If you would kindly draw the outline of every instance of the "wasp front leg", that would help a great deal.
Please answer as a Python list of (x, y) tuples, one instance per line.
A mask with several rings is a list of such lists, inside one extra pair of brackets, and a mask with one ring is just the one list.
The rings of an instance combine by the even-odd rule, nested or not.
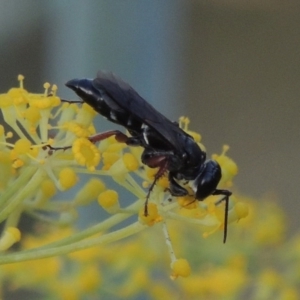
[(169, 190), (172, 196), (178, 197), (182, 197), (188, 195), (188, 191), (184, 188), (178, 183), (177, 182), (174, 178), (172, 172), (169, 172), (168, 179), (169, 177)]
[(144, 215), (147, 216), (148, 214), (148, 201), (151, 193), (153, 189), (159, 178), (160, 178), (167, 172), (169, 165), (169, 161), (171, 156), (174, 156), (174, 153), (171, 151), (157, 151), (150, 149), (145, 149), (142, 155), (141, 159), (144, 164), (151, 168), (159, 168), (157, 172), (154, 177), (154, 179), (149, 188), (148, 191), (146, 198), (144, 210)]

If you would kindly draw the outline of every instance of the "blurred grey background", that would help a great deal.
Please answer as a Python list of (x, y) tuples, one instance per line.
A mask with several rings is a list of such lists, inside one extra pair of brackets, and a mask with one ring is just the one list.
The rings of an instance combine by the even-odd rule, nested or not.
[[(34, 92), (41, 92), (43, 82), (48, 81), (58, 84), (60, 95), (66, 98), (75, 98), (64, 86), (65, 81), (77, 77), (94, 77), (99, 69), (112, 71), (127, 80), (142, 96), (173, 121), (183, 114), (191, 117), (191, 128), (201, 133), (209, 155), (220, 152), (224, 142), (231, 146), (229, 154), (239, 165), (239, 174), (235, 181), (239, 191), (258, 198), (267, 193), (274, 193), (289, 215), (291, 227), (295, 229), (299, 228), (299, 197), (300, 193), (299, 172), (300, 79), (300, 0), (271, 1), (251, 0), (181, 0), (127, 0), (117, 1), (85, 0), (63, 0), (39, 1), (1, 0), (0, 5), (0, 79), (1, 92), (5, 92), (9, 87), (17, 85), (16, 77), (20, 73), (26, 76), (25, 87)], [(106, 130), (112, 125), (102, 122)]]

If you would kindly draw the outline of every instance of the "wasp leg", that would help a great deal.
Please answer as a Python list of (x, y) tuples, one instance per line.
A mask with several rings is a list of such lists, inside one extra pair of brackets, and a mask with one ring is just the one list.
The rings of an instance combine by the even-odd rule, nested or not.
[(216, 203), (217, 204), (218, 204), (225, 200), (225, 208), (224, 225), (224, 230), (223, 243), (226, 243), (227, 235), (228, 219), (229, 201), (229, 197), (230, 197), (232, 193), (230, 191), (226, 190), (223, 190), (217, 189), (211, 194), (214, 195), (221, 195), (225, 196)]
[[(140, 146), (142, 145), (141, 140), (139, 137), (129, 137), (125, 134), (117, 130), (112, 130), (110, 131), (102, 132), (87, 138), (93, 143), (96, 143), (106, 139), (112, 136), (115, 136), (116, 140), (121, 143), (125, 143), (130, 146)], [(47, 147), (51, 150), (65, 150), (70, 149), (73, 145), (61, 147), (52, 147), (51, 145), (47, 145)]]
[(169, 190), (172, 196), (178, 197), (185, 196), (188, 194), (188, 191), (179, 184), (177, 183), (173, 177), (171, 172), (170, 172), (168, 177), (169, 179), (170, 187), (169, 185)]
[(154, 180), (150, 186), (146, 197), (144, 215), (147, 216), (148, 214), (148, 201), (151, 193), (158, 179), (163, 176), (168, 169), (169, 168), (169, 164), (170, 158), (174, 156), (174, 152), (172, 151), (160, 151), (149, 149), (145, 149), (142, 155), (141, 159), (144, 164), (151, 168), (155, 168), (158, 167), (159, 169), (157, 173), (155, 175)]
[(109, 130), (111, 131), (101, 132), (103, 133), (98, 133), (88, 138), (92, 143), (95, 143), (106, 139), (112, 136), (115, 136), (115, 139), (119, 142), (126, 143), (128, 139), (128, 137), (123, 133), (117, 130)]
[(129, 137), (125, 134), (121, 132), (118, 130), (110, 130), (112, 131), (102, 132), (104, 133), (99, 133), (93, 136), (88, 138), (92, 143), (95, 143), (106, 139), (112, 136), (115, 136), (115, 139), (118, 141), (116, 142), (125, 143), (130, 146), (141, 146), (142, 144), (141, 139), (139, 136), (133, 137)]
[(168, 161), (167, 157), (156, 157), (159, 159), (160, 163), (158, 172), (155, 174), (154, 179), (148, 190), (144, 206), (144, 215), (147, 216), (148, 216), (148, 201), (151, 193), (155, 185), (160, 177), (164, 175), (164, 174), (167, 170), (168, 166)]

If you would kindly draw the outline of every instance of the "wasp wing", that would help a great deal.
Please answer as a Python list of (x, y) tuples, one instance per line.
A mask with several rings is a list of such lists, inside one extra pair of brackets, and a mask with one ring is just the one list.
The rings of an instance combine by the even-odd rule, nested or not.
[(170, 144), (170, 146), (179, 150), (181, 148), (182, 138), (183, 135), (188, 136), (178, 125), (172, 122), (160, 113), (145, 100), (127, 83), (113, 74), (99, 71), (97, 77), (92, 81), (95, 88), (104, 90), (111, 98), (118, 105), (143, 123), (144, 123), (153, 129), (166, 141)]

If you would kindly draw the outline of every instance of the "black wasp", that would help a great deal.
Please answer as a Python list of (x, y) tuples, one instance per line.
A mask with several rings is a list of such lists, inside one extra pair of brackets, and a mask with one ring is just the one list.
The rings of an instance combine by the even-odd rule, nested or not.
[(189, 192), (177, 182), (179, 180), (192, 181), (192, 187), (195, 194), (195, 199), (201, 201), (210, 195), (221, 195), (225, 196), (219, 201), (225, 201), (224, 237), (223, 241), (225, 244), (227, 233), (228, 209), (229, 197), (232, 193), (227, 190), (216, 189), (222, 175), (220, 165), (215, 160), (206, 160), (206, 154), (198, 145), (191, 136), (182, 130), (177, 123), (172, 122), (156, 110), (147, 102), (128, 84), (111, 73), (99, 72), (95, 79), (74, 79), (67, 82), (66, 86), (72, 89), (82, 100), (88, 104), (95, 110), (110, 121), (123, 126), (128, 130), (131, 136), (128, 136), (117, 130), (113, 130), (97, 134), (89, 139), (93, 142), (100, 141), (114, 135), (117, 141), (125, 143), (130, 146), (140, 146), (144, 148), (141, 159), (143, 163), (151, 168), (159, 168), (150, 187), (146, 198), (145, 207), (145, 215), (148, 215), (147, 204), (149, 196), (158, 179), (168, 171), (169, 189), (172, 196), (185, 196)]

